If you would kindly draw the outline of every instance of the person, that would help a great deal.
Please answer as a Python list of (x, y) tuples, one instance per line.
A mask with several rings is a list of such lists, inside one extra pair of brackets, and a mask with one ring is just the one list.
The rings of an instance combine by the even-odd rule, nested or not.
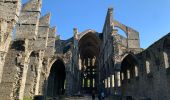
[(92, 100), (95, 100), (95, 91), (93, 89), (92, 94)]
[(104, 92), (102, 90), (101, 95), (102, 100), (104, 100)]

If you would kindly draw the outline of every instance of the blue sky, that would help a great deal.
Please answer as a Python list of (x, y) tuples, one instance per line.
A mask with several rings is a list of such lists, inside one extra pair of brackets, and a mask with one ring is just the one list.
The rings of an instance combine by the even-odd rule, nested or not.
[[(140, 43), (142, 48), (146, 48), (169, 32), (170, 32), (170, 0), (117, 0), (43, 0), (42, 13), (42, 15), (47, 14), (45, 13), (51, 12), (51, 26), (56, 26), (57, 28), (57, 32), (61, 37), (61, 39), (67, 39), (73, 36), (73, 28), (76, 27), (80, 30), (78, 31), (81, 32), (87, 29), (93, 29), (97, 31), (98, 32), (102, 32), (103, 26), (105, 20), (106, 14), (108, 7), (113, 7), (114, 9), (114, 19), (115, 19), (124, 24), (133, 28), (139, 32), (140, 34)], [(29, 0), (22, 0), (23, 4)]]

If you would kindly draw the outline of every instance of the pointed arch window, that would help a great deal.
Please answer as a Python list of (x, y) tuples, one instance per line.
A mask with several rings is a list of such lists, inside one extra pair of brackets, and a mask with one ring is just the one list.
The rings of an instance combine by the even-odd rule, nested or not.
[(167, 68), (165, 69), (169, 68), (169, 60), (167, 52), (164, 51), (163, 53), (164, 57), (165, 68)]
[(124, 73), (122, 71), (121, 75), (121, 79), (124, 80)]
[(146, 61), (146, 73), (149, 74), (150, 72), (150, 63), (147, 59)]
[(110, 77), (108, 77), (108, 88), (110, 88)]
[(112, 75), (112, 87), (115, 87), (115, 82), (114, 75)]
[(135, 75), (137, 78), (139, 74), (138, 70), (138, 67), (136, 65), (135, 68)]
[(105, 88), (107, 88), (107, 79), (105, 79)]
[(121, 85), (121, 81), (120, 72), (117, 72), (117, 82), (119, 88)]

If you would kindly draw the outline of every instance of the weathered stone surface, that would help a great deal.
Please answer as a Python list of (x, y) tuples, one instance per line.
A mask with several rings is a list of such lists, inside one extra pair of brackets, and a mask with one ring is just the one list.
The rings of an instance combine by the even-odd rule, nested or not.
[(50, 23), (50, 18), (51, 14), (49, 13), (40, 18), (39, 22), (39, 26), (45, 26), (49, 27)]
[(19, 40), (19, 38), (23, 39), (21, 38), (35, 39), (37, 34), (38, 27), (35, 25), (16, 25), (17, 29), (16, 27), (16, 36)]
[(31, 11), (29, 12), (35, 11), (40, 12), (41, 10), (42, 0), (31, 0), (29, 1), (25, 4), (23, 5), (22, 10), (23, 11)]
[(26, 39), (36, 39), (38, 31), (39, 20), (41, 8), (41, 0), (30, 0), (30, 1), (23, 5), (21, 12), (21, 15), (19, 17), (19, 21), (16, 28), (16, 38), (19, 39), (25, 38)]
[[(56, 28), (50, 28), (50, 13), (47, 14), (39, 18), (42, 4), (42, 0), (30, 0), (28, 3), (24, 4), (19, 16), (20, 0), (0, 0), (0, 13), (1, 11), (0, 20), (0, 99), (5, 100), (23, 100), (23, 98), (32, 98), (36, 95), (41, 95), (53, 97), (64, 94), (69, 96), (82, 93), (91, 93), (92, 90), (99, 91), (97, 90), (104, 91), (107, 96), (114, 97), (122, 97), (123, 99), (132, 98), (136, 100), (144, 99), (161, 100), (159, 99), (169, 100), (170, 86), (170, 80), (169, 76), (170, 70), (170, 33), (157, 41), (145, 50), (140, 48), (139, 33), (135, 30), (117, 21), (113, 17), (113, 9), (109, 7), (103, 29), (104, 30), (100, 33), (90, 29), (83, 32), (79, 33), (77, 28), (74, 28), (73, 37), (67, 40), (62, 40), (56, 36)], [(17, 22), (16, 31), (16, 39), (11, 42), (11, 33), (15, 24)], [(127, 37), (121, 36), (116, 28), (119, 28), (126, 33)]]
[(19, 17), (19, 25), (25, 24), (28, 25), (36, 25), (38, 22), (37, 18), (38, 19), (39, 19), (40, 13), (34, 12), (35, 11), (31, 12), (22, 12)]

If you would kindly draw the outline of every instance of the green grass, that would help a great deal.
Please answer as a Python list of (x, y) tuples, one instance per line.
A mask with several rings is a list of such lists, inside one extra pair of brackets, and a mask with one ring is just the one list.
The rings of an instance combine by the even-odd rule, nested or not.
[(31, 98), (25, 98), (22, 100), (34, 100)]

